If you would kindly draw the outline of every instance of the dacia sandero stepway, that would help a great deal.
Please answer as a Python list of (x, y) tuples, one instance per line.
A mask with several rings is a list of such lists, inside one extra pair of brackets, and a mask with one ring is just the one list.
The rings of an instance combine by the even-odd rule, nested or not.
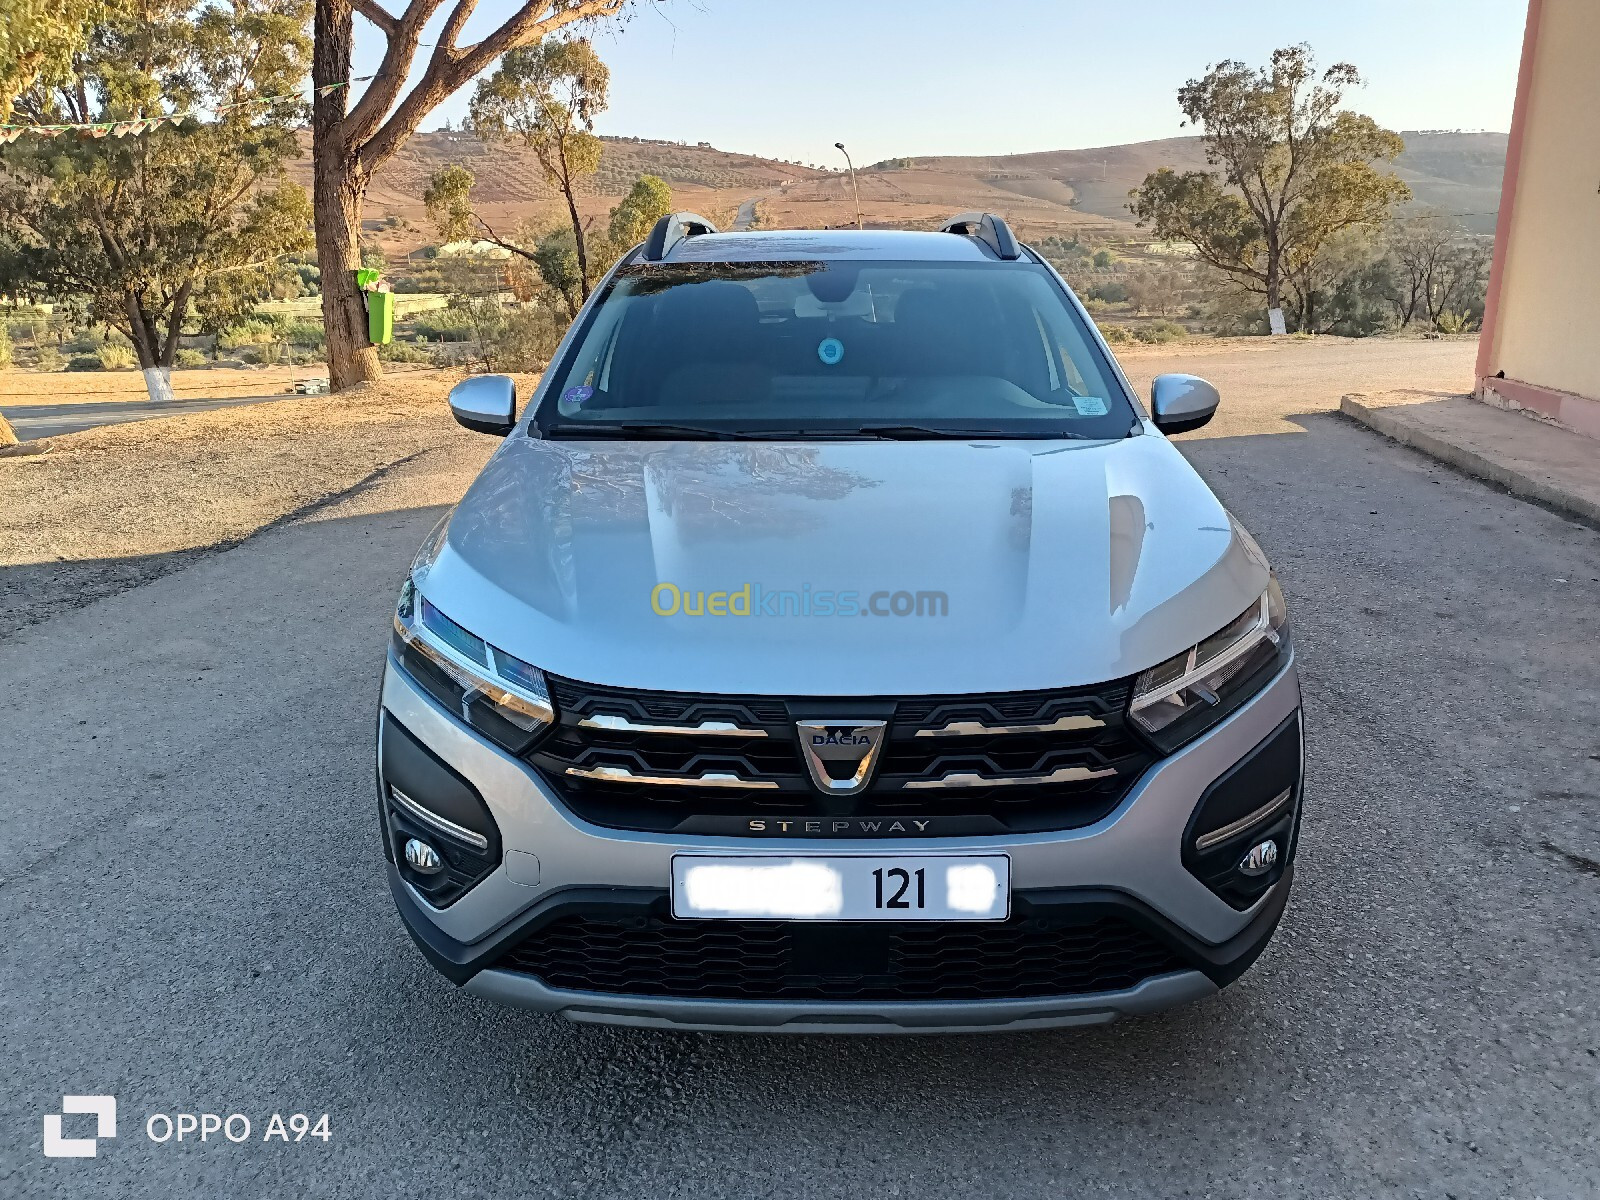
[(520, 418), (512, 379), (481, 375), (454, 388), (450, 407), (461, 424), (505, 439), (459, 504), (425, 542), (401, 587), (382, 688), (377, 755), (380, 820), (394, 902), (422, 953), (468, 993), (585, 1020), (670, 1028), (840, 1032), (998, 1030), (1105, 1021), (1211, 995), (1243, 974), (1272, 936), (1290, 891), (1302, 788), (1301, 700), (1282, 595), (1262, 551), (1166, 438), (1210, 420), (1218, 393), (1194, 376), (1161, 375), (1145, 409), (1063, 278), (991, 214), (963, 214), (940, 231), (716, 231), (702, 217), (675, 213), (615, 266), (583, 307)]

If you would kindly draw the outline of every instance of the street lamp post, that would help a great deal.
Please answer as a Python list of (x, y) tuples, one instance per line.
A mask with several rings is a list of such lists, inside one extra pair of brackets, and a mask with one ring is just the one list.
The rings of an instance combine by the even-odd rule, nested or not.
[(836, 147), (845, 156), (849, 169), (852, 185), (856, 217), (856, 223), (858, 230), (863, 229), (858, 188), (852, 161), (848, 152), (842, 142), (836, 142)]

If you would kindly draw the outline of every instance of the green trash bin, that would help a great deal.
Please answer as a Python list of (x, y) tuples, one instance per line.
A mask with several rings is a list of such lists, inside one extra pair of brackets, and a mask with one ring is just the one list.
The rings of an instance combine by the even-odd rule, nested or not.
[(376, 345), (387, 344), (393, 341), (394, 313), (394, 293), (384, 291), (373, 291), (366, 294), (369, 323), (369, 340)]

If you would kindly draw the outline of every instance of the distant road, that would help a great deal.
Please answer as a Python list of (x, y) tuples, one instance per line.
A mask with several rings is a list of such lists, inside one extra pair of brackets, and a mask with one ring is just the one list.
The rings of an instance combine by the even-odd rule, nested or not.
[(28, 441), (70, 433), (99, 426), (180, 414), (207, 411), (234, 405), (256, 403), (283, 398), (284, 392), (273, 395), (219, 398), (210, 397), (186, 398), (160, 403), (144, 400), (51, 403), (46, 404), (0, 405), (0, 409), (12, 426), (19, 440)]
[(749, 198), (741, 204), (732, 227), (732, 231), (745, 231), (753, 228), (757, 217), (756, 206), (759, 200), (765, 198), (765, 195)]
[(763, 192), (759, 195), (754, 195), (739, 206), (739, 214), (733, 220), (733, 227), (730, 231), (737, 235), (740, 229), (755, 229), (755, 207), (774, 192)]

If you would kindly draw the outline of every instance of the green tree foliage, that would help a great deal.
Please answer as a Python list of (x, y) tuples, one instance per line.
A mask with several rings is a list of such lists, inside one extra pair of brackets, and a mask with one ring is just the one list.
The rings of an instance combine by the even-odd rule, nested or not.
[[(1161, 239), (1192, 242), (1201, 258), (1265, 300), (1268, 310), (1280, 308), (1294, 278), (1315, 273), (1317, 259), (1344, 230), (1378, 227), (1410, 192), (1394, 174), (1380, 171), (1372, 164), (1394, 159), (1405, 147), (1402, 139), (1365, 116), (1342, 110), (1345, 93), (1362, 82), (1354, 66), (1339, 63), (1318, 75), (1310, 47), (1301, 45), (1275, 51), (1268, 67), (1255, 70), (1238, 61), (1223, 61), (1179, 89), (1178, 100), (1187, 120), (1201, 129), (1208, 161), (1222, 170), (1179, 173), (1167, 167), (1151, 174), (1132, 194), (1131, 211)], [(1297, 320), (1313, 319), (1302, 307)]]
[(556, 226), (539, 237), (532, 254), (531, 259), (545, 285), (561, 299), (570, 316), (575, 317), (584, 300), (583, 269), (572, 231), (564, 226)]
[(442, 241), (448, 243), (470, 241), (474, 236), (474, 215), (469, 194), (476, 180), (471, 170), (459, 165), (451, 165), (439, 169), (431, 176), (423, 197), (427, 215), (434, 224)]
[(566, 40), (549, 40), (509, 51), (494, 74), (480, 82), (469, 107), (473, 128), (485, 139), (519, 138), (535, 154), (548, 183), (562, 194), (568, 209), (577, 260), (580, 295), (585, 300), (592, 281), (584, 227), (575, 202), (578, 183), (599, 169), (602, 145), (592, 129), (594, 119), (606, 106), (610, 72), (585, 37)]
[(72, 57), (86, 45), (93, 25), (103, 13), (99, 0), (0, 0), (0, 121), (10, 120), (14, 99), (35, 86), (57, 83), (70, 74)]
[(672, 192), (667, 183), (657, 176), (646, 174), (639, 177), (621, 203), (611, 210), (608, 231), (613, 248), (624, 250), (645, 240), (653, 227), (660, 219), (672, 212)]
[(166, 379), (191, 305), (216, 329), (266, 294), (279, 274), (293, 271), (284, 256), (310, 246), (311, 207), (303, 190), (284, 178), (283, 160), (297, 152), (295, 132), (304, 106), (292, 97), (307, 68), (309, 0), (236, 0), (230, 8), (187, 0), (147, 0), (138, 11), (110, 11), (72, 67), (71, 77), (54, 87), (37, 87), (18, 99), (17, 108), (34, 121), (134, 121), (199, 108), (218, 113), (214, 120), (95, 138), (22, 139), (0, 151), (0, 222), (18, 247), (11, 264), (30, 290), (61, 297), (82, 296), (92, 318), (116, 327), (129, 339), (155, 398), (171, 398)]

